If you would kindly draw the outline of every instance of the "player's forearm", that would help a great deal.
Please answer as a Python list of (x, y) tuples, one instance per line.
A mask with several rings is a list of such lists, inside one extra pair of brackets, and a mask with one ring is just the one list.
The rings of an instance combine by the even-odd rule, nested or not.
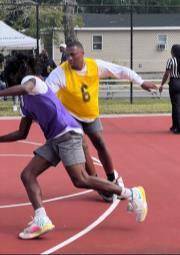
[(14, 131), (14, 132), (4, 135), (0, 136), (0, 143), (5, 142), (11, 142), (21, 140), (26, 138), (26, 135), (18, 131)]
[(169, 74), (166, 72), (165, 72), (162, 79), (161, 86), (163, 86), (166, 82), (168, 78)]
[(139, 75), (134, 71), (130, 69), (129, 68), (128, 75), (128, 79), (136, 84), (141, 85), (142, 85), (144, 81), (140, 75)]
[(16, 85), (18, 86), (14, 86), (6, 89), (0, 90), (0, 97), (3, 96), (1, 97), (6, 96), (16, 96), (25, 94), (26, 92), (23, 87), (24, 86), (22, 86)]

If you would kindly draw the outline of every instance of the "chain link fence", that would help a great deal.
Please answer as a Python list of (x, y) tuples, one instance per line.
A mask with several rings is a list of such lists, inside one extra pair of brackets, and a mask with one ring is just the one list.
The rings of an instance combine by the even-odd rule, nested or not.
[[(172, 44), (180, 44), (180, 6), (148, 6), (145, 0), (145, 5), (125, 5), (121, 4), (113, 5), (90, 5), (76, 5), (74, 9), (75, 21), (75, 25), (74, 29), (77, 37), (82, 43), (85, 50), (85, 56), (108, 61), (131, 68), (146, 80), (153, 80), (159, 84), (166, 67), (166, 63), (170, 55)], [(0, 19), (18, 31), (23, 33), (36, 39), (38, 48), (36, 49), (36, 53), (46, 49), (50, 57), (59, 65), (61, 56), (59, 49), (59, 45), (65, 41), (63, 28), (64, 6), (65, 1), (61, 1), (57, 6), (52, 0), (51, 4), (37, 4), (37, 2), (29, 1), (25, 2), (19, 0), (18, 4), (8, 1), (0, 1)], [(100, 92), (99, 96), (102, 101), (113, 101), (120, 102), (125, 99), (132, 103), (136, 103), (138, 100), (146, 98), (154, 100), (155, 98), (159, 101), (159, 96), (155, 96), (139, 89), (140, 88), (126, 81), (115, 81), (110, 79), (101, 81)], [(4, 59), (0, 64), (0, 70), (3, 71), (3, 65), (9, 55), (17, 51), (17, 49), (0, 48), (0, 55), (3, 55)], [(0, 102), (7, 106), (7, 111), (12, 111), (14, 103), (10, 97), (7, 100), (1, 99)], [(161, 99), (168, 100), (168, 85)], [(11, 114), (17, 114), (16, 111)], [(8, 104), (9, 100), (12, 104)]]

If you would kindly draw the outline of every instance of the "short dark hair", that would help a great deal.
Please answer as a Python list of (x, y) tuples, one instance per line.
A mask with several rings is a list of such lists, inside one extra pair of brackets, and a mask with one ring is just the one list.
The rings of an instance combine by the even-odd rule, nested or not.
[(77, 47), (82, 49), (83, 50), (84, 50), (83, 46), (81, 42), (77, 40), (70, 40), (66, 43), (67, 47), (68, 48), (73, 47)]
[(176, 58), (180, 58), (180, 45), (178, 44), (174, 44), (171, 49), (172, 52)]

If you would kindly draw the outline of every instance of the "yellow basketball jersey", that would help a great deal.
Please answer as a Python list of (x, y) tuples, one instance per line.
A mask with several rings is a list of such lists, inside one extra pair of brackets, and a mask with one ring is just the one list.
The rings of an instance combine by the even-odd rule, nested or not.
[(99, 92), (99, 82), (98, 67), (96, 63), (93, 59), (85, 58), (85, 62), (87, 67), (87, 71), (85, 75), (79, 75), (76, 71), (72, 69), (67, 61), (62, 64), (61, 67), (64, 70), (66, 82), (65, 87), (61, 88), (57, 93), (57, 95), (65, 107), (72, 113), (81, 119), (95, 119), (99, 114), (98, 94)]

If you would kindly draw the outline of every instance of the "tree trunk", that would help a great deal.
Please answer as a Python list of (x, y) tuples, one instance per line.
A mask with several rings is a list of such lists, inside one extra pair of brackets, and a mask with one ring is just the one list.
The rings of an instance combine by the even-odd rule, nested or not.
[(67, 44), (67, 41), (72, 40), (77, 40), (77, 38), (76, 34), (74, 30), (75, 22), (75, 10), (76, 4), (77, 6), (76, 0), (64, 0), (65, 3), (64, 8), (64, 16), (63, 23), (64, 31), (65, 41)]

